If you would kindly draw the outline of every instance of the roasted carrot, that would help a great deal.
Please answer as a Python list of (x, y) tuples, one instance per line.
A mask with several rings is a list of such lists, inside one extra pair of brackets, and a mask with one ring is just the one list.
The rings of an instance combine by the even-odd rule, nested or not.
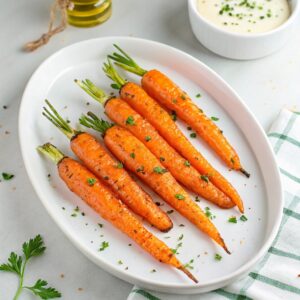
[[(231, 184), (216, 170), (192, 144), (185, 136), (176, 124), (170, 114), (151, 97), (138, 85), (132, 82), (127, 82), (116, 70), (110, 63), (104, 65), (105, 74), (114, 81), (114, 85), (119, 89), (121, 98), (125, 101), (136, 111), (146, 119), (172, 147), (188, 160), (186, 164), (190, 164), (203, 175), (206, 175), (212, 183), (230, 198), (238, 207), (243, 214), (244, 209), (242, 200), (237, 192)], [(92, 88), (92, 84), (88, 85)]]
[[(118, 125), (126, 128), (136, 137), (160, 160), (162, 165), (169, 170), (176, 179), (185, 186), (192, 191), (223, 208), (230, 208), (234, 206), (234, 203), (222, 192), (211, 183), (208, 176), (200, 173), (165, 141), (147, 120), (144, 119), (137, 113), (124, 101), (118, 98), (110, 98), (105, 104), (105, 113)], [(91, 86), (91, 81), (86, 82), (81, 82), (80, 85), (89, 88), (90, 94), (98, 90), (98, 96), (102, 91), (94, 85)], [(99, 95), (97, 101), (101, 102)]]
[(201, 209), (190, 197), (187, 193), (177, 182), (171, 174), (163, 166), (160, 162), (150, 151), (145, 145), (127, 130), (117, 125), (113, 126), (107, 126), (93, 113), (89, 112), (87, 116), (80, 117), (80, 123), (85, 126), (92, 128), (100, 132), (104, 135), (104, 140), (105, 144), (118, 159), (123, 162), (126, 168), (134, 173), (176, 210), (219, 244), (228, 254), (229, 252), (225, 244), (217, 229)]
[(78, 131), (74, 129), (62, 118), (48, 100), (45, 101), (49, 108), (44, 107), (43, 115), (53, 124), (69, 138), (71, 149), (75, 154), (88, 168), (91, 171), (114, 191), (119, 198), (134, 212), (139, 215), (159, 230), (165, 232), (171, 229), (173, 225), (168, 215), (157, 206), (152, 199), (130, 176), (123, 167), (122, 163), (117, 161), (111, 157), (101, 144), (91, 135), (87, 133)]
[(251, 175), (244, 170), (240, 162), (240, 160), (234, 148), (232, 147), (216, 124), (209, 118), (205, 114), (191, 99), (186, 93), (164, 74), (157, 70), (152, 70), (148, 71), (143, 69), (126, 53), (122, 49), (116, 45), (113, 45), (118, 49), (121, 54), (115, 53), (108, 56), (115, 61), (118, 66), (142, 77), (142, 86), (148, 94), (162, 104), (162, 105), (175, 112), (177, 116), (192, 127), (198, 134), (217, 154), (231, 169), (238, 170), (248, 177)]
[(57, 166), (59, 175), (71, 191), (77, 195), (105, 219), (136, 242), (140, 246), (155, 258), (161, 262), (168, 264), (182, 271), (192, 280), (197, 283), (197, 279), (188, 271), (176, 257), (168, 246), (149, 232), (137, 218), (132, 215), (125, 205), (118, 199), (114, 195), (109, 188), (100, 182), (97, 177), (86, 168), (78, 162), (66, 156), (55, 147), (49, 143), (38, 147), (39, 151), (49, 157)]

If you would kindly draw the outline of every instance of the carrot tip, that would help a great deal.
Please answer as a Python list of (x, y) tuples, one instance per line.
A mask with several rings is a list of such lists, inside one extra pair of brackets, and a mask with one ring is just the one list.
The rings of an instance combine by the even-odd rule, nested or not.
[(187, 270), (184, 266), (180, 266), (179, 268), (178, 266), (178, 269), (185, 273), (190, 279), (196, 283), (198, 283), (198, 281), (191, 272)]
[(250, 173), (248, 173), (245, 169), (241, 168), (240, 171), (242, 173), (248, 178), (250, 177)]

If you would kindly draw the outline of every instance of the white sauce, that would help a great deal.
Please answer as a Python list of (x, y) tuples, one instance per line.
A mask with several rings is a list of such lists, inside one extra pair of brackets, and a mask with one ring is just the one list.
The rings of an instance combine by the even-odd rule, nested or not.
[(288, 19), (290, 15), (290, 9), (288, 0), (213, 0), (198, 0), (197, 6), (199, 14), (210, 22), (225, 30), (238, 33), (244, 33), (248, 34), (266, 32), (278, 27)]

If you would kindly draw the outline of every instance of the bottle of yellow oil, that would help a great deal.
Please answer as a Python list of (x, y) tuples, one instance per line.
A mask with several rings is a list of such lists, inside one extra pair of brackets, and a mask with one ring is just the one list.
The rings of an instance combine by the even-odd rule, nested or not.
[(98, 25), (104, 22), (111, 16), (112, 8), (112, 0), (72, 0), (73, 5), (72, 10), (68, 9), (67, 11), (68, 17), (68, 24), (79, 27), (90, 27)]

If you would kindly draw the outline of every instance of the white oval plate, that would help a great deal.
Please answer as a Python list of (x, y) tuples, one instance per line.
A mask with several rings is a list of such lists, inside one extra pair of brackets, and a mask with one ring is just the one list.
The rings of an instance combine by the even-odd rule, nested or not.
[[(280, 179), (274, 156), (265, 134), (255, 118), (235, 92), (214, 72), (196, 59), (174, 48), (154, 42), (140, 39), (124, 37), (109, 37), (84, 41), (70, 46), (59, 51), (43, 62), (32, 76), (24, 92), (19, 117), (19, 131), (22, 154), (29, 177), (37, 193), (48, 212), (66, 235), (85, 255), (102, 268), (120, 278), (143, 287), (158, 291), (187, 294), (203, 292), (225, 286), (245, 274), (267, 250), (275, 236), (281, 219), (282, 203), (282, 191)], [(174, 223), (174, 228), (168, 233), (161, 233), (154, 229), (149, 229), (173, 248), (177, 246), (179, 236), (183, 233), (182, 245), (178, 257), (184, 264), (194, 259), (192, 272), (199, 280), (199, 284), (195, 284), (178, 271), (156, 261), (120, 232), (104, 221), (77, 197), (70, 192), (58, 177), (55, 166), (38, 154), (35, 147), (48, 141), (52, 142), (67, 154), (71, 155), (67, 139), (41, 115), (44, 98), (49, 99), (64, 117), (68, 118), (73, 126), (77, 123), (78, 117), (89, 110), (103, 114), (103, 109), (75, 85), (72, 80), (89, 78), (110, 93), (110, 83), (100, 68), (107, 54), (113, 51), (112, 43), (117, 43), (135, 58), (146, 69), (157, 68), (164, 72), (187, 91), (208, 115), (220, 118), (218, 124), (240, 155), (243, 165), (251, 174), (250, 180), (234, 171), (230, 172), (206, 146), (197, 139), (192, 139), (193, 144), (202, 151), (212, 164), (226, 176), (235, 186), (244, 200), (247, 222), (242, 222), (236, 209), (222, 210), (202, 199), (199, 204), (202, 208), (209, 207), (216, 217), (213, 221), (219, 229), (232, 253), (228, 255), (184, 218), (175, 212), (170, 215)], [(109, 241), (109, 247), (103, 251), (97, 251), (103, 241)], [(234, 224), (227, 222), (230, 216), (237, 216), (238, 222)], [(78, 213), (73, 218), (74, 209), (77, 205), (85, 215)], [(224, 258), (219, 262), (214, 259), (216, 252)], [(185, 124), (180, 124), (184, 132), (189, 135)], [(168, 210), (172, 209), (164, 203), (161, 209)], [(164, 202), (152, 193), (155, 201)], [(139, 81), (136, 76), (132, 76), (132, 80)], [(201, 92), (202, 98), (194, 97)], [(105, 225), (101, 228), (96, 224), (101, 223)], [(51, 173), (51, 178), (46, 177)]]

